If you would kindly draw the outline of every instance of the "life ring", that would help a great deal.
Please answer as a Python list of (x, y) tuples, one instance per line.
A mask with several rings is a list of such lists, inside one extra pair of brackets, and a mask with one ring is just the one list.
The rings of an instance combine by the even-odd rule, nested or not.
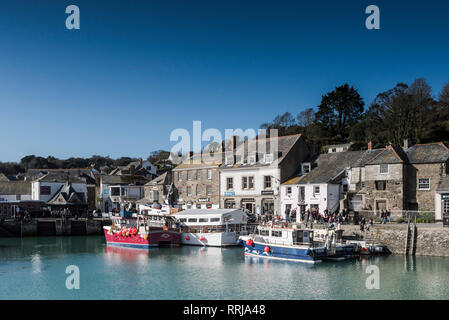
[(185, 240), (188, 240), (186, 241), (190, 240), (190, 238), (187, 234), (187, 236), (185, 236)]
[(246, 243), (248, 246), (252, 246), (254, 244), (252, 240), (253, 239), (248, 239), (246, 242)]
[(265, 246), (264, 248), (264, 252), (267, 253), (269, 253), (271, 250), (269, 246)]

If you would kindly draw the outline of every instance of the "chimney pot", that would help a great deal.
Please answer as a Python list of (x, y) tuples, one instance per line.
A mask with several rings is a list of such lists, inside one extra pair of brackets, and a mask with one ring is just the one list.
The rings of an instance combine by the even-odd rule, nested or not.
[(409, 139), (404, 139), (404, 143), (403, 147), (406, 151), (408, 149), (409, 145)]
[(368, 144), (368, 150), (372, 150), (372, 141), (369, 141)]

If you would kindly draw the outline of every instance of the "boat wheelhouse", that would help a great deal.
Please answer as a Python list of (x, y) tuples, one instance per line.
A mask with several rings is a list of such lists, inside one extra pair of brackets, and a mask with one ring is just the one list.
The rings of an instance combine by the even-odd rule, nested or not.
[(295, 224), (291, 228), (280, 226), (258, 226), (256, 233), (249, 236), (241, 236), (240, 241), (244, 248), (244, 255), (280, 260), (314, 263), (334, 259), (339, 260), (354, 256), (356, 252), (354, 245), (337, 244), (337, 233), (333, 230), (327, 230), (324, 241), (315, 241), (315, 230), (306, 228), (304, 229), (297, 228)]
[(317, 246), (314, 242), (314, 233), (312, 229), (301, 229), (271, 226), (258, 226), (255, 234), (248, 236), (240, 236), (240, 240), (244, 247), (244, 254), (247, 256), (259, 257), (279, 260), (303, 262), (314, 263), (321, 262), (326, 255), (326, 249), (324, 245)]
[(178, 223), (181, 230), (181, 243), (188, 245), (211, 246), (228, 246), (237, 245), (238, 235), (246, 234), (246, 229), (247, 219), (246, 215), (243, 211), (236, 209), (189, 209), (177, 213), (173, 215)]
[(150, 215), (137, 215), (137, 217), (124, 218), (120, 217), (112, 217), (112, 226), (105, 226), (104, 229), (105, 237), (107, 245), (139, 249), (148, 249), (152, 247), (167, 246), (179, 246), (180, 242), (180, 233), (174, 229), (175, 224), (173, 218), (160, 213), (154, 213)]

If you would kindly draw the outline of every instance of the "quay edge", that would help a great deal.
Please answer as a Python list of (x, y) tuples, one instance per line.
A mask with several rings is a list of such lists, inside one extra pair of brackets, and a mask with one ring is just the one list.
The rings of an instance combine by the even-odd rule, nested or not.
[(112, 224), (111, 219), (101, 218), (88, 219), (84, 218), (72, 219), (50, 218), (38, 218), (28, 222), (16, 221), (3, 221), (0, 225), (0, 237), (16, 237), (49, 236), (61, 236), (84, 235), (103, 235), (103, 226), (108, 226)]

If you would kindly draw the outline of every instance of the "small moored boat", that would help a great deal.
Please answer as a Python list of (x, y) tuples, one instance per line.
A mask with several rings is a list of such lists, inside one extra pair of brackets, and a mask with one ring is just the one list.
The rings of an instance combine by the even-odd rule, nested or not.
[(170, 230), (165, 222), (163, 222), (165, 219), (158, 216), (151, 217), (155, 220), (148, 220), (150, 217), (146, 216), (145, 217), (138, 215), (137, 218), (125, 218), (114, 217), (112, 226), (105, 226), (104, 231), (106, 242), (108, 246), (115, 246), (138, 249), (148, 249), (152, 247), (167, 246), (179, 246), (180, 242), (180, 233), (174, 230)]
[(293, 227), (265, 226), (257, 226), (257, 233), (247, 236), (240, 236), (239, 241), (244, 247), (244, 255), (249, 256), (280, 260), (313, 263), (321, 262), (324, 260), (340, 260), (355, 256), (355, 245), (336, 244), (336, 235), (334, 230), (328, 230), (326, 236), (326, 242), (314, 241), (314, 229), (298, 229), (294, 224)]

